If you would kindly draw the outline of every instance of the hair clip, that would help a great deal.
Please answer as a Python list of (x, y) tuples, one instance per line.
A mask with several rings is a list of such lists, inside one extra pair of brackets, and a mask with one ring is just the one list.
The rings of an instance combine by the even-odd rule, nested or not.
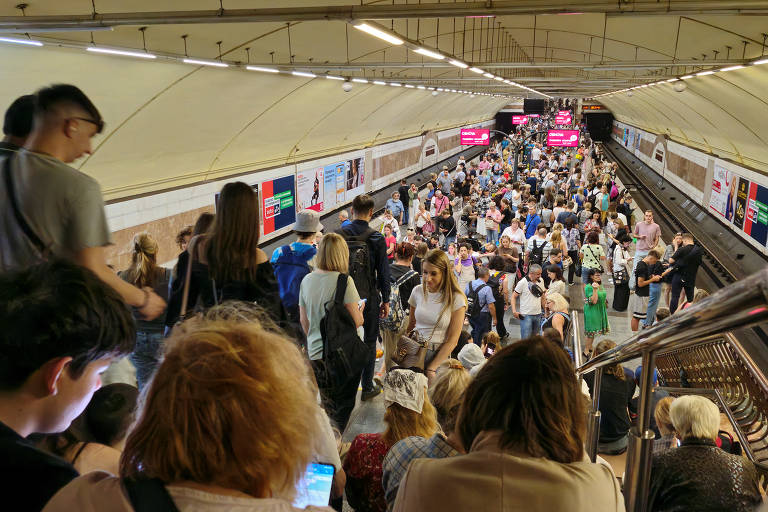
[(450, 369), (464, 369), (464, 366), (460, 363), (450, 363), (448, 367)]

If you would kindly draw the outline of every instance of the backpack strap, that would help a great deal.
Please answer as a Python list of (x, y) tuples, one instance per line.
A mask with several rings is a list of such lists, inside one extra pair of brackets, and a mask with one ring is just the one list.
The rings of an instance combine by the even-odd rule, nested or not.
[(128, 495), (129, 500), (135, 512), (179, 512), (179, 510), (173, 501), (162, 481), (156, 478), (151, 479), (147, 478), (134, 479), (130, 478), (123, 478), (122, 483)]
[(337, 280), (336, 290), (334, 298), (334, 302), (338, 305), (344, 305), (344, 298), (346, 291), (348, 279), (348, 275), (343, 273), (339, 273)]
[(8, 198), (14, 214), (15, 220), (27, 238), (35, 247), (44, 258), (50, 255), (50, 250), (30, 226), (24, 217), (20, 209), (16, 196), (15, 188), (11, 172), (11, 161), (13, 155), (6, 157), (3, 166), (3, 172)]

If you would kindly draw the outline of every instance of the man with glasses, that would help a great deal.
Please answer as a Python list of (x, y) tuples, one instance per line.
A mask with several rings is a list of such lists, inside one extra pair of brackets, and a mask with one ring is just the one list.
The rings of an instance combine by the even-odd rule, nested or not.
[(60, 84), (41, 89), (35, 94), (33, 127), (23, 149), (0, 159), (0, 270), (21, 269), (50, 258), (65, 258), (89, 269), (118, 292), (126, 303), (137, 308), (146, 319), (153, 319), (163, 312), (166, 303), (150, 289), (139, 289), (122, 280), (107, 266), (104, 248), (112, 243), (99, 184), (95, 179), (67, 165), (92, 151), (91, 139), (105, 127), (100, 113), (84, 93), (75, 86)]

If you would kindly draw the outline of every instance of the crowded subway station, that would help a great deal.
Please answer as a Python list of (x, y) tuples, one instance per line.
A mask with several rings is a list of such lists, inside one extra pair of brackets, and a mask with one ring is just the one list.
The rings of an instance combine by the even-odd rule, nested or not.
[(154, 0), (36, 0), (0, 4), (0, 108), (4, 109), (0, 175), (0, 510), (12, 512), (566, 511), (594, 512), (768, 511), (768, 0), (479, 1), (437, 0)]

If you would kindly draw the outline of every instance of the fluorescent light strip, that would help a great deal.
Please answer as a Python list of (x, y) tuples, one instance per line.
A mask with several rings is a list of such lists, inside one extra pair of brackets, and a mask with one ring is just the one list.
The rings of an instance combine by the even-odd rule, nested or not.
[(403, 85), (400, 83), (393, 82), (389, 84), (391, 86), (396, 87), (400, 87)]
[(36, 46), (40, 47), (43, 46), (43, 43), (35, 40), (0, 37), (0, 42), (2, 42), (32, 46)]
[(489, 78), (494, 78), (494, 75), (490, 73), (484, 73), (483, 76)]
[(728, 67), (719, 70), (722, 72), (735, 70), (742, 69), (746, 66), (740, 65), (736, 65)]
[(426, 88), (426, 87), (422, 85), (420, 85), (416, 87), (418, 88), (416, 89), (425, 90)]
[(246, 66), (246, 69), (252, 71), (264, 72), (269, 73), (279, 73), (279, 70), (275, 68), (270, 68), (254, 66)]
[(433, 87), (428, 87), (427, 89), (431, 91), (435, 91), (435, 88)]
[(499, 81), (503, 81), (504, 80), (503, 78), (499, 76), (495, 76), (494, 79), (495, 80)]
[(679, 79), (677, 78), (673, 78), (666, 80), (667, 83), (676, 82), (674, 81), (679, 81)]
[(436, 52), (423, 48), (419, 48), (415, 50), (412, 50), (416, 53), (435, 59), (440, 60), (442, 60), (446, 57)]
[(328, 79), (342, 81), (346, 80), (342, 77), (330, 75), (325, 75), (325, 78)]
[(681, 80), (685, 80), (693, 78), (696, 75), (685, 75), (680, 77)]
[(715, 73), (715, 71), (711, 70), (707, 70), (709, 71), (703, 71), (698, 73), (697, 72), (695, 76), (705, 76), (710, 75)]
[(768, 59), (762, 59), (753, 62), (752, 65), (757, 65), (768, 64)]
[(352, 82), (365, 84), (369, 83), (368, 80), (360, 78), (354, 78), (353, 77)]
[(403, 87), (408, 88), (415, 88), (415, 86), (410, 84), (405, 84), (405, 86)]
[(475, 67), (471, 67), (469, 70), (475, 73), (480, 74), (484, 74), (485, 72), (485, 71), (479, 68)]
[(357, 29), (367, 33), (394, 45), (402, 45), (404, 41), (386, 32), (365, 23), (364, 23), (353, 26)]
[(469, 65), (457, 60), (452, 59), (448, 61), (450, 62), (449, 63), (455, 66), (463, 69), (467, 69), (469, 66)]
[(373, 81), (373, 84), (378, 85), (387, 85), (386, 82), (382, 81)]
[(206, 66), (219, 67), (225, 68), (228, 67), (228, 64), (222, 62), (212, 61), (207, 61), (195, 59), (190, 59), (187, 58), (183, 59), (183, 63)]
[(157, 57), (155, 55), (148, 53), (135, 52), (105, 48), (93, 47), (89, 47), (85, 49), (89, 52), (107, 54), (125, 56), (141, 58), (150, 59), (154, 59)]
[(316, 76), (315, 74), (308, 72), (296, 71), (292, 71), (291, 74), (295, 76), (302, 77), (311, 78), (315, 78)]

